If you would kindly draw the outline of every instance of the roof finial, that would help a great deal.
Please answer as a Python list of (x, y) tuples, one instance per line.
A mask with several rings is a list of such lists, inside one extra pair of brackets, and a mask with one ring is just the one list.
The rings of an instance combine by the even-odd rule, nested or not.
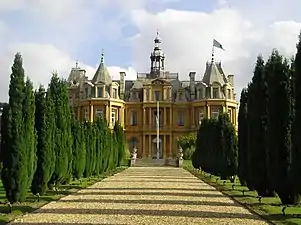
[(76, 67), (74, 68), (78, 68), (78, 64), (79, 64), (77, 59), (76, 61)]
[(211, 62), (214, 63), (215, 59), (214, 54), (215, 56), (214, 49), (214, 45), (212, 48), (212, 55)]
[(104, 64), (104, 49), (102, 47), (101, 60), (101, 64)]

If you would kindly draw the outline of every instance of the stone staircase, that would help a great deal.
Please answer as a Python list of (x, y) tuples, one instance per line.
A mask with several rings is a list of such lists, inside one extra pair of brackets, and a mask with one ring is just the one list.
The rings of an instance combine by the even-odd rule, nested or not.
[(168, 165), (166, 159), (157, 159), (145, 158), (143, 159), (136, 159), (136, 160), (133, 166), (136, 167), (156, 167), (173, 166), (177, 166), (172, 164), (174, 163), (169, 162)]

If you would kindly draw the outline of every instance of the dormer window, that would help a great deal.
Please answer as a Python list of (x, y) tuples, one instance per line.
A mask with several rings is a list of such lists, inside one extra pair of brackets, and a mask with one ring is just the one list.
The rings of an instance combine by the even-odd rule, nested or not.
[(181, 91), (179, 94), (179, 100), (183, 100), (183, 93)]
[(154, 91), (155, 102), (156, 101), (160, 101), (160, 91)]
[(103, 94), (104, 88), (102, 87), (97, 87), (98, 96), (96, 97), (100, 98), (103, 98)]
[(113, 96), (112, 97), (116, 99), (117, 99), (117, 89), (115, 88), (113, 88)]
[(219, 88), (214, 87), (213, 90), (213, 97), (214, 99), (219, 98)]

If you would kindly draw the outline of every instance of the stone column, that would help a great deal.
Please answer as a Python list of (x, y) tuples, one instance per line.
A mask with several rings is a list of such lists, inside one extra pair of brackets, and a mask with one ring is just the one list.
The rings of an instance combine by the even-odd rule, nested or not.
[(90, 103), (90, 110), (89, 108), (90, 114), (90, 122), (93, 122), (94, 120), (94, 109), (93, 104)]
[(145, 128), (146, 120), (146, 109), (147, 108), (143, 107), (143, 128)]
[(169, 154), (172, 155), (173, 151), (173, 146), (172, 139), (172, 135), (169, 135)]
[(120, 109), (120, 115), (119, 113), (120, 118), (120, 122), (123, 127), (125, 127), (124, 120), (124, 109), (122, 106)]
[(148, 157), (152, 157), (152, 147), (151, 149), (152, 145), (151, 135), (149, 135), (149, 146)]
[(172, 128), (173, 124), (173, 115), (172, 117), (173, 110), (171, 106), (170, 108), (170, 119), (169, 117), (170, 121), (170, 125), (169, 123), (170, 127), (170, 130)]
[(142, 158), (144, 158), (146, 156), (145, 151), (146, 146), (145, 139), (145, 135), (143, 132), (142, 145)]
[(152, 121), (152, 110), (150, 106), (149, 108), (149, 129), (151, 129)]
[(166, 125), (166, 118), (167, 120), (166, 115), (166, 107), (163, 108), (164, 114), (164, 128)]
[(109, 118), (109, 109), (108, 104), (105, 104), (105, 117), (108, 123), (110, 121), (108, 120)]
[[(109, 115), (108, 120), (110, 128), (112, 124), (112, 119), (111, 118), (112, 114), (112, 110), (110, 102), (108, 107), (109, 109)], [(116, 116), (116, 115), (115, 114), (115, 116)]]
[(163, 145), (162, 146), (163, 150), (162, 148), (163, 152), (163, 157), (164, 159), (168, 158), (165, 156), (167, 156), (166, 152), (167, 154), (166, 149), (166, 145), (167, 147), (166, 142), (166, 135), (163, 135)]

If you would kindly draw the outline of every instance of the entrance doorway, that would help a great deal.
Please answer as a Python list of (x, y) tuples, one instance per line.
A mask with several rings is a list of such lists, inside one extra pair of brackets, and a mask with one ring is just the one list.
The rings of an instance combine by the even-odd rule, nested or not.
[[(157, 138), (154, 138), (152, 142), (152, 158), (155, 159), (159, 159), (157, 158), (162, 159), (163, 157), (163, 143), (161, 138), (158, 139), (158, 146), (157, 143)], [(159, 149), (156, 148), (159, 147)]]

